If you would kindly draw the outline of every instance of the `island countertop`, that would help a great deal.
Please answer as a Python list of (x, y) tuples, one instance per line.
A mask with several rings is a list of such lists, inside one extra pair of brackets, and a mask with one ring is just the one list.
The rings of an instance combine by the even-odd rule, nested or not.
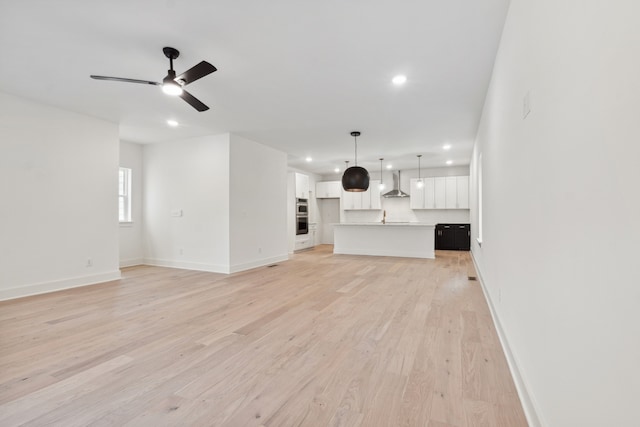
[(428, 227), (435, 228), (435, 224), (424, 223), (414, 222), (388, 222), (384, 223), (380, 222), (369, 222), (365, 223), (337, 223), (333, 226), (395, 226)]
[(384, 224), (380, 222), (374, 223), (342, 223), (334, 225), (334, 253), (340, 254), (425, 258), (435, 258), (435, 239), (434, 232), (435, 228), (434, 224), (411, 222), (388, 222)]

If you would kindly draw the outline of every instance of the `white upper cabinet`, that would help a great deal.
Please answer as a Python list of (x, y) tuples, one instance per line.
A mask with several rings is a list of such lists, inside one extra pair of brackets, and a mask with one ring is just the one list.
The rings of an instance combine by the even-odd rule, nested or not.
[(295, 190), (296, 198), (300, 198), (307, 199), (309, 198), (309, 176), (295, 172)]
[(424, 192), (424, 207), (428, 209), (435, 208), (435, 178), (429, 177), (431, 178), (423, 178), (424, 184), (423, 188)]
[(431, 209), (435, 208), (435, 178), (431, 177), (429, 178), (422, 178), (422, 186), (419, 186), (418, 179), (410, 179), (410, 209)]
[(349, 192), (343, 190), (342, 192), (341, 203), (341, 208), (344, 210), (351, 210), (355, 209), (355, 201), (356, 195), (360, 200), (360, 205), (361, 203), (361, 193)]
[(375, 180), (377, 181), (370, 181), (369, 190), (362, 192), (348, 192), (343, 190), (342, 193), (341, 206), (343, 210), (374, 210), (381, 209), (380, 190), (379, 185), (381, 181)]
[(423, 183), (422, 189), (418, 187), (418, 179), (411, 179), (411, 194), (410, 205), (411, 209), (469, 209), (469, 176), (455, 176), (453, 177), (431, 177), (422, 179)]
[(435, 177), (434, 180), (435, 192), (434, 197), (435, 201), (434, 202), (434, 209), (446, 209), (446, 177)]
[(457, 176), (457, 209), (469, 209), (469, 176)]
[(419, 185), (419, 179), (410, 179), (410, 209), (425, 209), (425, 194), (424, 187)]
[(375, 181), (371, 180), (368, 190), (362, 193), (362, 202), (361, 209), (381, 209), (380, 194), (380, 181)]
[(457, 177), (446, 177), (445, 182), (445, 209), (457, 209)]
[(340, 198), (342, 189), (340, 181), (328, 181), (324, 182), (316, 182), (316, 198)]

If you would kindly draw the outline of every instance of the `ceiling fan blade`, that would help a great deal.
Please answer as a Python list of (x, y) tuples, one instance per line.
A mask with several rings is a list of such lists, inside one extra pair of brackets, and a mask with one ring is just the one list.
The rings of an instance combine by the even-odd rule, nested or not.
[(209, 107), (207, 106), (185, 90), (184, 89), (181, 95), (179, 95), (179, 96), (198, 111), (201, 112), (205, 111), (209, 109)]
[(161, 85), (161, 83), (143, 80), (131, 79), (127, 78), (111, 77), (106, 76), (90, 75), (91, 78), (98, 80), (117, 81), (122, 82), (137, 83), (142, 84), (157, 85)]
[(203, 61), (198, 64), (183, 73), (175, 78), (176, 81), (182, 81), (183, 86), (187, 85), (207, 75), (217, 71), (216, 67), (205, 61)]

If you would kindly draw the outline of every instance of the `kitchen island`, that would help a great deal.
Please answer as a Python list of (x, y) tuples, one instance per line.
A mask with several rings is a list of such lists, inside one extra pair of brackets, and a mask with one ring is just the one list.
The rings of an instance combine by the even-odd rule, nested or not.
[(334, 254), (341, 254), (403, 257), (422, 258), (435, 258), (434, 243), (434, 235), (435, 225), (422, 223), (391, 223), (342, 223), (334, 225)]

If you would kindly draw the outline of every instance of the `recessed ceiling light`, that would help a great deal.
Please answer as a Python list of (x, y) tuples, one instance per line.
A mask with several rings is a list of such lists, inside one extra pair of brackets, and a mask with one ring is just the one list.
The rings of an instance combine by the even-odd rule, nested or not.
[(339, 173), (340, 171), (340, 170), (337, 166), (334, 170), (335, 173)]
[(393, 84), (398, 85), (402, 85), (407, 81), (407, 77), (403, 75), (398, 75), (394, 77), (393, 76), (392, 82)]
[(453, 163), (452, 160), (447, 160), (446, 163), (447, 165), (451, 165)]
[(392, 167), (391, 163), (390, 165), (389, 163), (386, 167), (387, 169), (391, 169)]
[(175, 120), (169, 119), (168, 121), (167, 119), (167, 124), (172, 127), (176, 127), (180, 124)]
[(306, 162), (311, 162), (312, 160), (312, 158), (310, 157), (306, 157)]
[(451, 145), (450, 144), (446, 144), (441, 147), (445, 150), (449, 150), (451, 149)]

